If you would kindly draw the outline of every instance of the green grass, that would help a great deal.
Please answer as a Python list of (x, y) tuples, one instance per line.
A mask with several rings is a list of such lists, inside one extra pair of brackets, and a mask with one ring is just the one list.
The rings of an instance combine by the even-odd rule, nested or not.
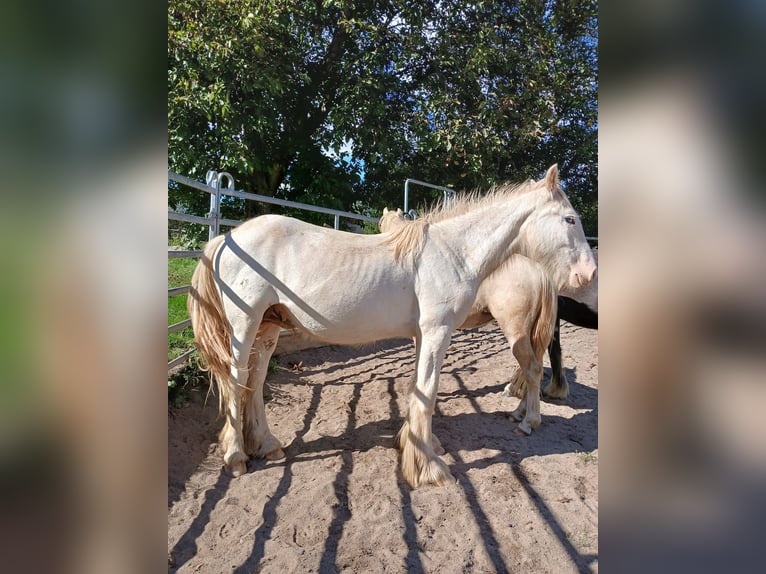
[[(193, 271), (197, 263), (197, 259), (168, 259), (168, 288), (189, 285)], [(168, 362), (193, 346), (193, 332), (190, 326), (185, 329), (168, 335)], [(168, 297), (168, 325), (188, 319), (188, 313), (186, 309), (187, 294)]]
[(168, 259), (168, 287), (177, 287), (190, 284), (190, 282), (193, 271), (197, 264), (197, 259)]
[(586, 464), (590, 463), (594, 463), (598, 460), (597, 456), (594, 451), (590, 452), (584, 452), (576, 451), (577, 456), (579, 457), (582, 462)]
[(178, 408), (182, 406), (190, 399), (192, 391), (196, 389), (205, 389), (208, 385), (208, 378), (193, 364), (186, 364), (173, 374), (168, 380), (168, 403), (170, 407)]

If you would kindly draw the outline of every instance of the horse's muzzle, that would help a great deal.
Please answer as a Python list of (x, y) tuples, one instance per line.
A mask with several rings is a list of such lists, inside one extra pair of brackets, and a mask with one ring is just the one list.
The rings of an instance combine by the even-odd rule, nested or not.
[(572, 269), (569, 280), (570, 286), (574, 289), (580, 289), (590, 284), (595, 279), (597, 272), (597, 267), (592, 257), (588, 258), (582, 257)]

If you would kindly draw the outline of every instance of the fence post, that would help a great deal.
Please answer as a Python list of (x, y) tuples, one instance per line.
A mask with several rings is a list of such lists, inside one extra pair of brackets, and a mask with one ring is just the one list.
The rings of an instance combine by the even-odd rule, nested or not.
[(218, 235), (219, 225), (219, 219), (220, 191), (219, 174), (213, 170), (208, 170), (206, 174), (206, 184), (210, 187), (216, 188), (216, 194), (211, 194), (210, 201), (210, 207), (207, 216), (212, 219), (209, 224), (209, 240), (211, 240)]
[(227, 172), (221, 172), (217, 174), (216, 183), (216, 204), (215, 233), (217, 236), (220, 232), (220, 222), (221, 216), (220, 212), (221, 192), (222, 187), (221, 183), (224, 178), (228, 178), (228, 184), (225, 189), (234, 190), (234, 179), (232, 175)]
[(335, 230), (339, 230), (340, 215), (335, 214), (334, 219), (334, 228)]
[(221, 183), (224, 178), (228, 178), (228, 184), (226, 188), (232, 190), (234, 189), (234, 178), (228, 172), (217, 172), (213, 170), (209, 170), (206, 175), (206, 182), (209, 187), (214, 187), (216, 191), (211, 195), (210, 204), (210, 210), (207, 215), (211, 220), (209, 227), (209, 241), (220, 233), (220, 220), (221, 216), (220, 212), (221, 190), (222, 188)]

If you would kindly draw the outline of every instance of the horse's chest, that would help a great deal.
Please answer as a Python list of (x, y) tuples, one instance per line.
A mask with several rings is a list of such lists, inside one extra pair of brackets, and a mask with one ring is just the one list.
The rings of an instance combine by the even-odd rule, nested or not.
[(436, 283), (426, 288), (418, 289), (417, 294), (418, 300), (422, 306), (433, 306), (442, 308), (446, 313), (447, 311), (458, 314), (462, 314), (468, 312), (476, 296), (476, 290), (472, 288), (472, 285), (463, 283)]

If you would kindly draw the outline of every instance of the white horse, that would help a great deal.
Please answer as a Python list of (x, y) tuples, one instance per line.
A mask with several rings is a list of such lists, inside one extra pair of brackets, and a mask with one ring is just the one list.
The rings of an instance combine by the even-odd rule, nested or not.
[[(522, 400), (510, 416), (515, 420), (521, 422), (516, 429), (528, 436), (540, 423), (540, 387), (543, 371), (543, 357), (553, 335), (557, 310), (557, 290), (541, 265), (521, 255), (513, 255), (481, 283), (470, 313), (458, 329), (475, 328), (496, 320), (506, 337), (519, 366), (506, 390), (514, 383)], [(380, 232), (384, 233), (408, 224), (401, 209), (390, 211), (386, 207), (379, 223)]]
[[(358, 235), (315, 226), (276, 214), (257, 217), (208, 243), (193, 276), (188, 306), (200, 354), (210, 369), (218, 387), (220, 404), (227, 416), (221, 437), (225, 465), (237, 477), (246, 470), (247, 453), (274, 458), (283, 456), (281, 445), (268, 429), (262, 395), (267, 366), (282, 326), (297, 328), (332, 344), (356, 344), (397, 337), (416, 338), (416, 381), (410, 393), (408, 413), (401, 435), (403, 477), (413, 486), (451, 482), (449, 469), (433, 450), (431, 423), (442, 361), (454, 329), (467, 318), (481, 282), (514, 253), (550, 262), (549, 268), (556, 269), (554, 282), (576, 289), (591, 281), (597, 269), (578, 217), (559, 185), (557, 166), (552, 166), (540, 182), (529, 181), (516, 188), (502, 187), (482, 197), (475, 195), (450, 204), (451, 217), (425, 217), (390, 234)], [(243, 437), (241, 407), (244, 392), (253, 392), (249, 427)]]

